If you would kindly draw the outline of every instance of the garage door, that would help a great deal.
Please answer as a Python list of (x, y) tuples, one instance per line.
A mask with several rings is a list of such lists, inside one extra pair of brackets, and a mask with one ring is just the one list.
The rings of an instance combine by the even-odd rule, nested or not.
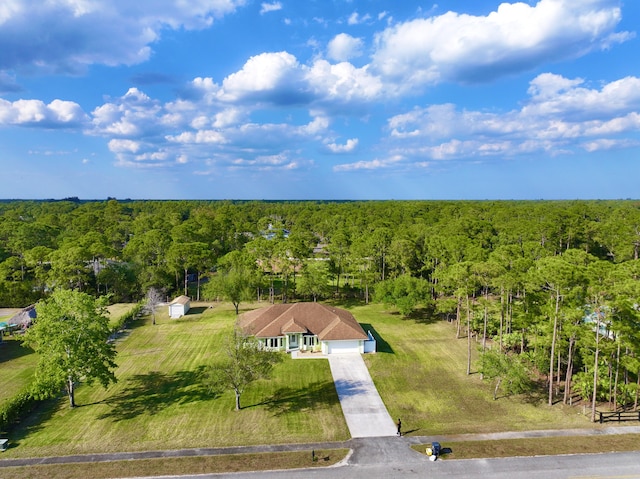
[(360, 350), (359, 345), (359, 341), (356, 340), (352, 341), (331, 341), (329, 344), (329, 349), (328, 354), (356, 353), (359, 353)]

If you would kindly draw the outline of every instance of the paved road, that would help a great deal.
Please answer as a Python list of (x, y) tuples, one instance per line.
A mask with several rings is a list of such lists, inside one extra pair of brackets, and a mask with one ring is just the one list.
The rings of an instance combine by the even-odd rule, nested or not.
[[(557, 456), (545, 456), (525, 458), (457, 460), (450, 459), (433, 462), (410, 448), (411, 444), (425, 443), (437, 438), (417, 437), (366, 437), (339, 443), (327, 443), (237, 447), (86, 455), (62, 457), (19, 459), (0, 459), (0, 478), (2, 467), (35, 464), (55, 464), (75, 462), (89, 462), (166, 457), (176, 457), (242, 453), (341, 448), (349, 448), (353, 451), (343, 463), (329, 468), (282, 471), (267, 471), (226, 474), (209, 474), (194, 476), (179, 476), (186, 478), (217, 478), (226, 477), (238, 479), (290, 479), (294, 478), (341, 479), (366, 477), (366, 479), (386, 479), (390, 477), (475, 479), (488, 477), (498, 479), (557, 479), (562, 478), (581, 479), (612, 478), (621, 479), (640, 479), (640, 452)], [(638, 433), (638, 427), (614, 427), (604, 429), (582, 430), (533, 431), (492, 435), (472, 435), (450, 436), (441, 441), (498, 438), (537, 437), (545, 436), (602, 435), (604, 444), (608, 434)]]
[(330, 367), (340, 402), (352, 438), (391, 436), (395, 436), (397, 431), (396, 425), (390, 416), (373, 382), (362, 356), (358, 354), (336, 354), (328, 356)]
[(439, 460), (431, 463), (423, 456), (411, 451), (404, 439), (387, 437), (388, 438), (367, 438), (356, 440), (358, 444), (350, 458), (343, 464), (327, 468), (283, 471), (266, 471), (246, 473), (218, 474), (208, 474), (193, 476), (170, 476), (185, 479), (227, 478), (240, 479), (297, 479), (303, 477), (307, 479), (350, 479), (355, 478), (378, 479), (387, 479), (391, 477), (443, 479), (581, 479), (640, 479), (640, 452), (515, 458), (460, 460)]

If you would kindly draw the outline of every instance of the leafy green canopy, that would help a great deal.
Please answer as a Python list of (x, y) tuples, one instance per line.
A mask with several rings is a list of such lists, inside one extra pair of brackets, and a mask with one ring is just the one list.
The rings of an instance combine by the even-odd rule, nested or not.
[(397, 307), (401, 314), (406, 316), (411, 314), (419, 304), (430, 305), (431, 301), (428, 282), (423, 279), (412, 277), (408, 275), (402, 275), (392, 279), (385, 280), (377, 284), (374, 299), (379, 302)]
[(87, 294), (70, 290), (57, 290), (48, 299), (40, 301), (36, 306), (37, 318), (35, 325), (25, 334), (24, 343), (31, 347), (40, 356), (35, 375), (34, 392), (41, 397), (55, 396), (62, 388), (66, 391), (71, 407), (75, 407), (74, 391), (77, 384), (83, 380), (90, 384), (97, 380), (105, 389), (110, 383), (117, 381), (113, 371), (116, 367), (114, 360), (116, 355), (115, 347), (108, 341), (110, 330), (105, 308), (101, 300), (97, 300)]
[(250, 384), (260, 379), (269, 379), (274, 365), (282, 361), (281, 354), (263, 349), (256, 338), (244, 334), (236, 327), (228, 339), (225, 349), (226, 357), (212, 365), (208, 370), (207, 381), (210, 391), (214, 393), (219, 393), (227, 389), (233, 389), (235, 394), (235, 410), (241, 410), (240, 398), (246, 387)]

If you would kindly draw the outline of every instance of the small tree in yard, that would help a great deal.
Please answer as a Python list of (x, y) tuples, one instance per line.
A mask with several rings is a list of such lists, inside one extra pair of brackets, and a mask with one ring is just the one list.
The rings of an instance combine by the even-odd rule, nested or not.
[(163, 298), (162, 292), (153, 287), (149, 289), (145, 298), (144, 309), (145, 312), (152, 315), (152, 324), (155, 325), (156, 323), (156, 312), (159, 307), (164, 303)]
[(498, 392), (501, 388), (506, 395), (519, 394), (529, 391), (535, 386), (529, 375), (529, 372), (523, 360), (518, 356), (503, 353), (491, 350), (486, 350), (481, 357), (481, 361), (480, 370), (484, 378), (495, 380), (495, 386), (492, 399), (496, 400)]
[(222, 257), (219, 263), (219, 269), (217, 273), (211, 277), (209, 281), (203, 288), (203, 294), (206, 299), (212, 300), (221, 298), (230, 301), (234, 306), (237, 316), (239, 313), (239, 306), (241, 302), (251, 300), (253, 296), (253, 288), (252, 286), (255, 282), (255, 267), (251, 262), (249, 257), (238, 251), (234, 251)]
[(241, 396), (247, 386), (260, 379), (266, 379), (270, 377), (274, 365), (282, 361), (282, 357), (280, 353), (263, 350), (255, 338), (245, 335), (236, 327), (227, 340), (225, 348), (226, 357), (208, 368), (207, 380), (210, 391), (215, 392), (221, 392), (226, 389), (233, 389), (235, 394), (235, 411), (241, 410)]
[(111, 383), (117, 381), (113, 371), (117, 367), (114, 361), (116, 354), (115, 347), (107, 341), (111, 332), (103, 303), (84, 293), (70, 290), (57, 290), (47, 299), (36, 304), (37, 320), (24, 336), (23, 342), (35, 350), (39, 357), (35, 375), (34, 392), (37, 397), (54, 397), (63, 387), (68, 395), (70, 407), (75, 407), (75, 386), (83, 380), (90, 384), (96, 380), (105, 388)]

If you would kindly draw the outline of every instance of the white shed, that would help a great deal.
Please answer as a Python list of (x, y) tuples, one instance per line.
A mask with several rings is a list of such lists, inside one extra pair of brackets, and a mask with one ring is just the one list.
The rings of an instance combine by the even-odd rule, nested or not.
[(190, 307), (190, 298), (185, 295), (181, 295), (173, 300), (169, 305), (169, 314), (170, 318), (176, 319), (181, 317), (185, 315), (189, 311)]

